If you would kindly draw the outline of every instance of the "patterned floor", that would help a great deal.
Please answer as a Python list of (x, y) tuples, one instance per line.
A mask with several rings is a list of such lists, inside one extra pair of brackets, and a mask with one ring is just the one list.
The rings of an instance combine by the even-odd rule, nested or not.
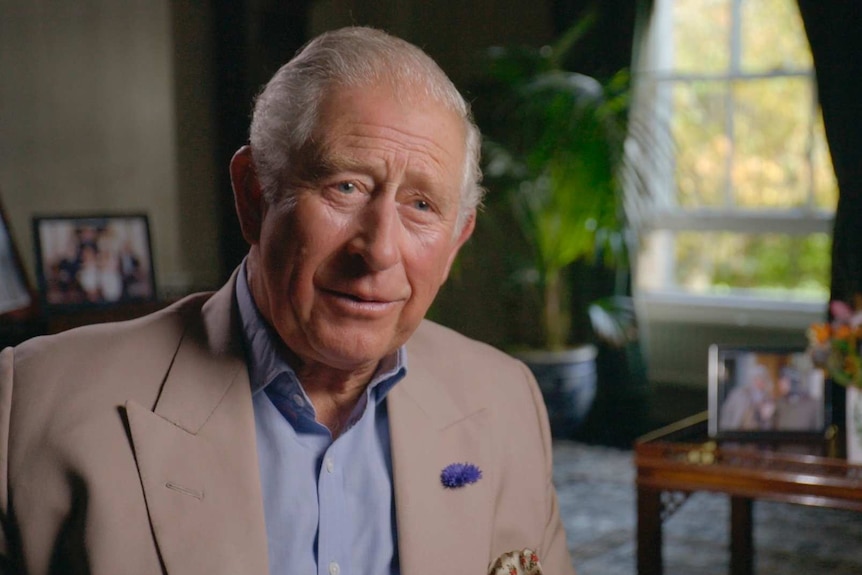
[[(560, 441), (555, 444), (555, 477), (570, 548), (578, 575), (635, 575), (635, 504), (634, 473), (631, 451)], [(862, 514), (852, 512), (757, 501), (754, 506), (755, 572), (759, 575), (862, 575)], [(665, 575), (727, 575), (729, 567), (729, 505), (725, 496), (702, 493), (693, 495), (664, 525)]]

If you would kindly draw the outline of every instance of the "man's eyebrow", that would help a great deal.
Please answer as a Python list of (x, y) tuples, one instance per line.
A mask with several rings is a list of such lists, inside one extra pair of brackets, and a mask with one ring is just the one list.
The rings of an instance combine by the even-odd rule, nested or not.
[(334, 174), (346, 171), (355, 170), (360, 168), (359, 162), (341, 154), (335, 154), (325, 149), (318, 149), (311, 151), (306, 151), (300, 155), (296, 171), (294, 177), (307, 183), (317, 182)]
[[(315, 183), (339, 173), (350, 172), (365, 174), (380, 180), (384, 179), (386, 175), (386, 169), (385, 162), (379, 164), (358, 159), (348, 154), (341, 153), (325, 147), (321, 147), (309, 152), (300, 163), (299, 172), (294, 175), (301, 181), (307, 183)], [(408, 173), (407, 183), (419, 188), (430, 189), (437, 187), (439, 182), (432, 166), (423, 165), (415, 166)]]
[(324, 176), (347, 171), (366, 171), (370, 168), (367, 164), (344, 154), (330, 153), (321, 158), (318, 164), (318, 169)]

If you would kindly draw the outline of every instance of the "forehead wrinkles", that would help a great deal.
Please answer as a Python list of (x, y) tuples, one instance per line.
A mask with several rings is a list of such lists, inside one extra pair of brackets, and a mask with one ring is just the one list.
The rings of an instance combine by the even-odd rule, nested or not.
[[(460, 174), (462, 160), (457, 153), (439, 144), (435, 139), (393, 127), (353, 121), (343, 130), (338, 130), (329, 137), (322, 147), (324, 165), (334, 163), (330, 168), (336, 168), (338, 164), (356, 164), (361, 158), (354, 158), (355, 151), (383, 152), (383, 160), (390, 169), (403, 167), (412, 172), (417, 172), (426, 177), (438, 180), (448, 175)], [(347, 165), (344, 167), (360, 167)]]

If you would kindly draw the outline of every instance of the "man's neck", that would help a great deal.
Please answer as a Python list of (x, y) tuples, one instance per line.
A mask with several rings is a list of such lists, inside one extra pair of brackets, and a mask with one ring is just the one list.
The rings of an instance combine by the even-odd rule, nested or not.
[(327, 366), (314, 366), (306, 364), (294, 368), (298, 379), (315, 410), (317, 421), (328, 428), (334, 438), (339, 436), (360, 398), (367, 388), (377, 368), (376, 364), (361, 370), (348, 372), (335, 370)]

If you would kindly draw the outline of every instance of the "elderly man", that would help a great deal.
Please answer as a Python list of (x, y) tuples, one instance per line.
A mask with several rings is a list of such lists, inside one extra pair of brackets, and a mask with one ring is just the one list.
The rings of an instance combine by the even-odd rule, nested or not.
[(194, 295), (157, 314), (121, 324), (95, 326), (29, 342), (0, 354), (0, 514), (4, 572), (119, 574), (388, 574), (485, 573), (498, 558), (538, 556), (548, 574), (573, 573), (551, 479), (551, 452), (546, 414), (534, 380), (524, 366), (495, 350), (423, 320), (458, 251), (472, 233), (479, 199), (478, 134), (465, 102), (441, 70), (418, 48), (376, 30), (352, 28), (321, 35), (276, 74), (256, 100), (249, 145), (239, 150), (229, 166), (239, 220), (250, 250), (242, 266), (218, 293)]

